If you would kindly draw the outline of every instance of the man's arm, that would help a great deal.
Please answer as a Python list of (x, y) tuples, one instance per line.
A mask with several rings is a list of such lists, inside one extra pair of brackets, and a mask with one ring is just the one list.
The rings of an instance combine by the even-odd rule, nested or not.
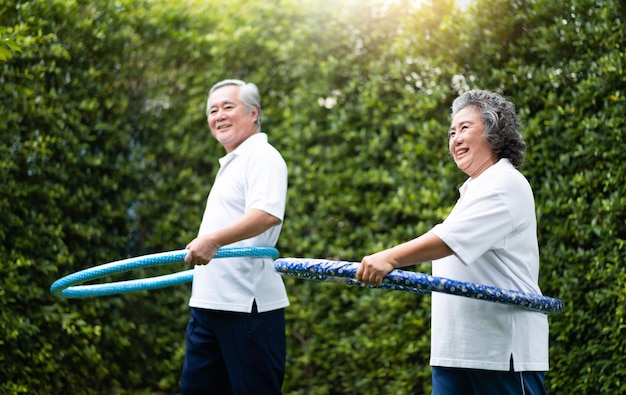
[(185, 262), (190, 265), (202, 265), (206, 264), (212, 259), (219, 248), (232, 243), (259, 235), (268, 229), (280, 223), (280, 219), (259, 209), (249, 209), (241, 218), (230, 225), (210, 234), (200, 236), (191, 241), (186, 247), (188, 253), (185, 258)]

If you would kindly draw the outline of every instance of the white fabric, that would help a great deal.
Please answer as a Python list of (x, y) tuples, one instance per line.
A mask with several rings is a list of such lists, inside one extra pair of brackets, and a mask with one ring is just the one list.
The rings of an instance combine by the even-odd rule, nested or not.
[[(507, 159), (502, 159), (475, 179), (468, 179), (460, 189), (461, 196), (451, 212), (444, 222), (434, 227), (431, 231), (440, 238), (454, 251), (454, 255), (433, 262), (432, 273), (436, 276), (536, 294), (541, 294), (538, 284), (539, 258), (534, 200), (530, 185), (520, 172), (515, 169)], [(509, 371), (512, 357), (515, 371), (547, 371), (549, 367), (548, 354), (548, 320), (545, 314), (522, 309), (518, 307), (434, 292), (432, 298), (431, 366), (435, 366)]]
[[(228, 246), (262, 246), (275, 247), (282, 227), (286, 201), (287, 179), (287, 167), (280, 153), (268, 143), (267, 134), (259, 133), (251, 136), (233, 151), (220, 159), (220, 168), (208, 198), (198, 235), (208, 234), (232, 223), (250, 209), (259, 209), (279, 218), (281, 222), (258, 236), (235, 243)], [(192, 292), (189, 304), (191, 307), (238, 312), (250, 312), (255, 299), (259, 313), (286, 307), (289, 303), (282, 277), (274, 270), (273, 258), (234, 257), (236, 258), (215, 258), (206, 265), (197, 265), (194, 269)]]

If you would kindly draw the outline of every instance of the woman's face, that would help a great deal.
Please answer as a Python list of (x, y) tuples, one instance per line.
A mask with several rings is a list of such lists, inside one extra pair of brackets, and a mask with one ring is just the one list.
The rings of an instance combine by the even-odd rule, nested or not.
[(454, 117), (449, 132), (449, 150), (455, 162), (460, 169), (471, 178), (477, 177), (485, 170), (497, 162), (497, 156), (484, 137), (484, 124), (477, 109), (472, 106), (468, 106), (459, 111)]

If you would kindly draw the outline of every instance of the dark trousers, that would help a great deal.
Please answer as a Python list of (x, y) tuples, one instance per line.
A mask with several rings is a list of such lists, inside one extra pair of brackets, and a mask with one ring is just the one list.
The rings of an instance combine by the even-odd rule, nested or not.
[(286, 353), (285, 318), (284, 309), (258, 313), (255, 307), (252, 313), (240, 313), (192, 308), (186, 332), (186, 350), (181, 381), (181, 395), (249, 395), (253, 394), (266, 395), (282, 395), (282, 386), (284, 378)]
[(473, 369), (450, 368), (442, 367), (432, 367), (432, 374), (433, 388), (432, 395), (546, 395), (546, 390), (544, 384), (545, 372), (528, 372), (496, 371)]

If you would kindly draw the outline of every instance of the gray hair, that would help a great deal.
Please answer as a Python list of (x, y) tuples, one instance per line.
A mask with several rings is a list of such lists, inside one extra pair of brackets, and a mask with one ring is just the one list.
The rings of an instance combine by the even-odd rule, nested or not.
[(207, 100), (207, 106), (208, 104), (208, 100), (214, 91), (222, 87), (233, 85), (239, 87), (238, 97), (243, 103), (247, 112), (251, 112), (254, 107), (258, 110), (258, 115), (256, 123), (260, 131), (261, 125), (261, 114), (260, 95), (257, 86), (253, 83), (247, 83), (241, 80), (235, 79), (227, 79), (219, 82), (211, 87)]
[(523, 140), (520, 129), (521, 123), (517, 115), (515, 105), (500, 94), (495, 92), (484, 90), (470, 90), (457, 97), (453, 102), (451, 108), (451, 116), (453, 117), (462, 109), (469, 106), (473, 107), (479, 111), (482, 120), (484, 124), (484, 135), (488, 143), (499, 158), (508, 158), (517, 169), (522, 164), (526, 153), (526, 144)]

